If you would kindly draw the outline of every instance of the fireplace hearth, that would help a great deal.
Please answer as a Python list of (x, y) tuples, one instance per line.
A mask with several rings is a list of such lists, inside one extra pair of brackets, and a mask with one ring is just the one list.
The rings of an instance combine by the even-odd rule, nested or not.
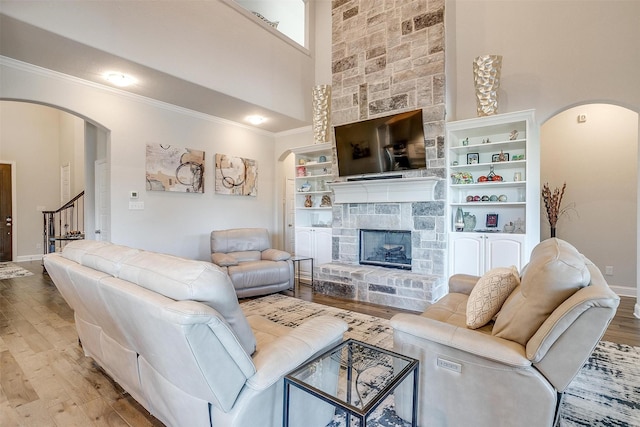
[(411, 231), (401, 230), (382, 230), (360, 229), (360, 252), (359, 263), (363, 265), (374, 265), (384, 267), (411, 270)]

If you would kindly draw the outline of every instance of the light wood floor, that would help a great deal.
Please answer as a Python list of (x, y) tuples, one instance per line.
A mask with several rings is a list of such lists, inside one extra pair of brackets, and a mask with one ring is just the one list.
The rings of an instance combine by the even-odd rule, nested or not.
[[(40, 262), (26, 262), (19, 265), (34, 272), (34, 276), (0, 281), (0, 427), (25, 426), (43, 427), (100, 426), (163, 426), (153, 417), (101, 371), (90, 359), (85, 357), (78, 343), (72, 312), (55, 288), (47, 275), (43, 275)], [(640, 347), (640, 320), (633, 316), (634, 298), (623, 298), (618, 313), (604, 336), (606, 340)], [(301, 286), (296, 296), (302, 299), (384, 318), (389, 318), (400, 310), (313, 294), (308, 286)]]

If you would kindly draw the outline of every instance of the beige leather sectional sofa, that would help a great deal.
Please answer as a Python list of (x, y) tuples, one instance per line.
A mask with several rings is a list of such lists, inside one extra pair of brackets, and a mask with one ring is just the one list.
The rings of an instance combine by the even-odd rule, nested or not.
[[(84, 240), (69, 243), (62, 252), (45, 255), (44, 265), (58, 289), (75, 312), (75, 323), (85, 354), (93, 359), (116, 381), (153, 415), (169, 426), (278, 427), (282, 425), (283, 376), (307, 360), (341, 341), (347, 328), (345, 322), (333, 317), (323, 317), (310, 320), (294, 329), (275, 324), (260, 316), (245, 317), (239, 306), (235, 291), (227, 274), (211, 263), (196, 261), (100, 242)], [(334, 410), (310, 401), (292, 409), (293, 425), (324, 426), (331, 420)]]

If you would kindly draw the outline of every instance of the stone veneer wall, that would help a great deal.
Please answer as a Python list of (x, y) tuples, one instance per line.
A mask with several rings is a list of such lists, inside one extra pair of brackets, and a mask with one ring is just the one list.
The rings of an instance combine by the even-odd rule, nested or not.
[[(405, 176), (424, 175), (445, 178), (444, 147), (445, 118), (444, 31), (444, 0), (332, 0), (332, 126), (380, 117), (403, 111), (422, 109), (425, 131), (426, 170), (405, 172)], [(436, 186), (436, 200), (410, 203), (335, 204), (333, 211), (333, 263), (319, 267), (313, 289), (323, 293), (410, 309), (420, 310), (446, 293), (445, 267), (446, 257), (445, 203), (446, 198), (444, 180)], [(358, 228), (412, 230), (412, 272), (358, 265)]]

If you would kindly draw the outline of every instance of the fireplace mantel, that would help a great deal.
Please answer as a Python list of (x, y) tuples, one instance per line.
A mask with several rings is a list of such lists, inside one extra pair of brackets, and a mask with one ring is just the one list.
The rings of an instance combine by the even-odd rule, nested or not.
[(434, 177), (410, 177), (408, 178), (400, 178), (373, 180), (350, 181), (327, 183), (334, 190), (334, 204), (356, 203), (407, 202), (434, 201), (434, 190), (439, 178)]

